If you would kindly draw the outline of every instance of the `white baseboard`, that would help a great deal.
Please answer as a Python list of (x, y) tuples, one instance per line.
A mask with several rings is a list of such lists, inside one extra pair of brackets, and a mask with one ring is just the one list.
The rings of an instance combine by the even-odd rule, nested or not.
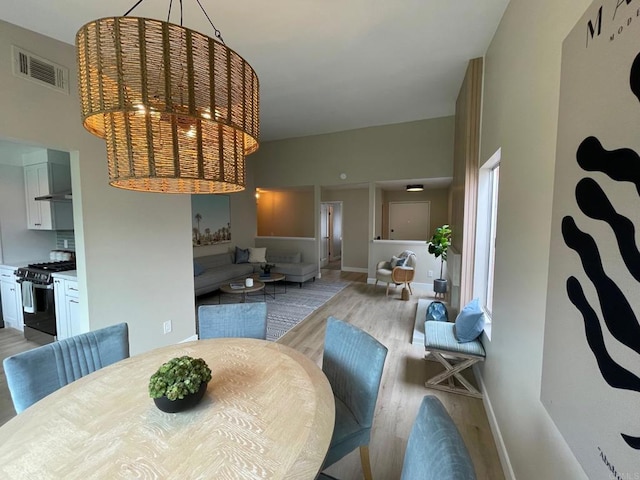
[[(411, 282), (411, 285), (426, 289), (433, 290), (433, 284), (431, 283), (427, 283)], [(377, 279), (368, 277), (367, 279), (367, 283), (370, 284), (375, 284)], [(384, 283), (379, 283), (382, 285), (387, 285)]]
[(516, 480), (515, 474), (513, 470), (505, 444), (499, 428), (493, 407), (481, 374), (479, 372), (476, 367), (476, 366), (472, 367), (475, 377), (478, 382), (480, 389), (483, 394), (483, 401), (492, 433), (496, 442), (496, 447), (505, 477), (506, 480)]
[(195, 334), (185, 339), (180, 341), (179, 343), (183, 343), (193, 341), (198, 340), (198, 336)]
[(368, 273), (368, 269), (367, 268), (351, 267), (346, 266), (342, 266), (341, 270), (344, 271), (360, 273)]

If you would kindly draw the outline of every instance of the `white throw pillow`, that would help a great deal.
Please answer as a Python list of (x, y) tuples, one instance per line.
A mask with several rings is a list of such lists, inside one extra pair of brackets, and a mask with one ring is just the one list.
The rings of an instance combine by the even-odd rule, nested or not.
[(396, 267), (397, 264), (400, 259), (399, 257), (393, 256), (390, 262), (390, 265), (392, 269)]
[(249, 263), (266, 263), (266, 247), (262, 248), (253, 248), (249, 247)]

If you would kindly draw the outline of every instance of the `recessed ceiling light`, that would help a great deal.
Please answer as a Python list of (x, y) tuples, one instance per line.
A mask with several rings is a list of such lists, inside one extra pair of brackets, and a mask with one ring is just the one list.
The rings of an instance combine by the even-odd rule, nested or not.
[(406, 191), (409, 192), (417, 192), (422, 191), (424, 190), (424, 186), (421, 184), (415, 184), (411, 185), (407, 185), (406, 187)]

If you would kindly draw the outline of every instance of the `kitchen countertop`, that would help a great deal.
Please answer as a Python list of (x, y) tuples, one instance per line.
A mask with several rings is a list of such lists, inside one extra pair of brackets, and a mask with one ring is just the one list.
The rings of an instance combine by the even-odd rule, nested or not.
[(67, 280), (76, 281), (77, 281), (77, 271), (75, 270), (68, 270), (70, 271), (66, 271), (56, 272), (51, 274), (53, 278), (59, 278)]

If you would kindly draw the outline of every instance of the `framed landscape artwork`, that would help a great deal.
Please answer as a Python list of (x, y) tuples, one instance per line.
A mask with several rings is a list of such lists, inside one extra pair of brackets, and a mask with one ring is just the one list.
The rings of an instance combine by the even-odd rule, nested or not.
[(230, 216), (230, 198), (226, 195), (191, 195), (192, 211), (192, 242), (194, 247), (224, 243), (229, 243), (231, 239)]

